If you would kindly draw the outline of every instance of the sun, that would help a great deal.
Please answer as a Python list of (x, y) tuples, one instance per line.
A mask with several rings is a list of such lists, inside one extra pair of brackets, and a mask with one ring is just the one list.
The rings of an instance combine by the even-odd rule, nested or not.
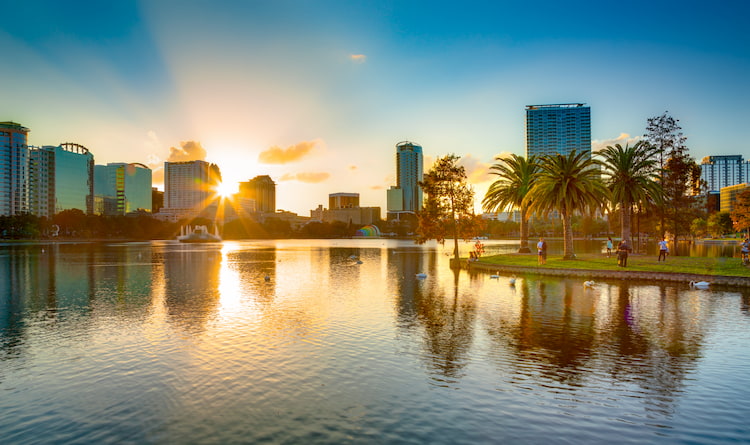
[(222, 182), (217, 184), (216, 189), (216, 193), (219, 197), (226, 198), (230, 198), (233, 194), (237, 193), (236, 184), (232, 184), (231, 182)]

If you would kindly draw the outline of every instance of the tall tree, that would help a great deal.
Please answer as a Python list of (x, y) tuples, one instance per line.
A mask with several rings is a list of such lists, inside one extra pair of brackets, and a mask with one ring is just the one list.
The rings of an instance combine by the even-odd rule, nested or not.
[(676, 236), (688, 233), (690, 224), (695, 215), (696, 196), (700, 191), (701, 186), (700, 175), (700, 168), (694, 160), (688, 155), (688, 149), (685, 144), (687, 138), (683, 135), (679, 120), (674, 118), (666, 112), (660, 116), (648, 118), (645, 139), (656, 148), (658, 155), (663, 196), (660, 207), (660, 229), (662, 236), (670, 229)]
[(530, 252), (528, 244), (529, 224), (528, 204), (524, 200), (539, 168), (535, 157), (531, 156), (527, 159), (512, 153), (509, 157), (495, 157), (497, 162), (490, 167), (490, 173), (495, 175), (499, 178), (491, 184), (482, 201), (483, 209), (488, 212), (495, 212), (504, 210), (508, 208), (518, 208), (520, 213), (520, 240), (519, 253), (526, 253)]
[(737, 194), (733, 210), (730, 215), (733, 222), (734, 228), (737, 232), (746, 231), (750, 236), (750, 189)]
[(537, 214), (547, 215), (554, 210), (559, 211), (562, 221), (564, 238), (564, 259), (574, 259), (573, 240), (571, 218), (574, 212), (594, 209), (600, 207), (602, 200), (608, 196), (608, 191), (601, 177), (599, 162), (591, 158), (588, 152), (578, 152), (574, 150), (566, 156), (560, 154), (541, 157), (539, 161), (540, 170), (525, 200), (529, 206), (529, 210)]
[(627, 145), (623, 148), (620, 144), (608, 146), (597, 154), (603, 158), (605, 182), (609, 191), (613, 209), (618, 206), (620, 214), (621, 239), (626, 240), (632, 247), (631, 232), (631, 215), (634, 205), (642, 205), (650, 203), (659, 202), (661, 198), (661, 191), (659, 180), (658, 160), (653, 158), (657, 153), (657, 148), (645, 141), (639, 141), (632, 146)]
[(453, 154), (438, 158), (419, 184), (426, 196), (424, 206), (418, 215), (417, 243), (423, 243), (432, 238), (443, 244), (447, 237), (452, 237), (454, 241), (454, 259), (459, 259), (458, 238), (468, 239), (477, 235), (481, 226), (481, 220), (473, 213), (474, 197), (474, 192), (467, 183), (467, 177), (464, 167), (458, 165), (459, 157)]

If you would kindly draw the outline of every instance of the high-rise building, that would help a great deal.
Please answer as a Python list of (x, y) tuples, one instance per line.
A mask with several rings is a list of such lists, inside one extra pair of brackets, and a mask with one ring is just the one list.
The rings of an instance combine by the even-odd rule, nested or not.
[(706, 183), (708, 191), (720, 191), (722, 188), (739, 184), (750, 182), (748, 175), (750, 172), (750, 163), (744, 161), (742, 155), (728, 155), (724, 156), (708, 156), (703, 158), (701, 164), (701, 179)]
[(389, 214), (396, 214), (404, 212), (415, 213), (421, 210), (422, 206), (422, 190), (418, 183), (423, 180), (423, 160), (422, 147), (406, 140), (396, 145), (396, 186), (392, 186), (387, 192), (387, 209)]
[(0, 215), (12, 215), (29, 212), (29, 204), (28, 173), (29, 165), (27, 139), (29, 129), (15, 122), (0, 122)]
[(591, 153), (591, 119), (590, 108), (581, 103), (566, 104), (530, 105), (526, 106), (526, 156), (539, 156), (555, 154), (567, 155), (572, 151)]
[(64, 143), (57, 146), (29, 147), (29, 183), (31, 211), (38, 216), (51, 216), (62, 211), (76, 209), (80, 210), (87, 214), (93, 214), (94, 208), (94, 156), (87, 148), (79, 144), (71, 143)]
[(750, 184), (746, 183), (742, 183), (721, 188), (720, 193), (720, 212), (733, 212), (735, 203), (737, 195), (745, 191), (750, 189)]
[(181, 162), (165, 162), (164, 167), (165, 179), (164, 206), (160, 212), (166, 215), (166, 219), (177, 219), (201, 215), (213, 218), (215, 214), (217, 202), (216, 187), (221, 181), (221, 174), (218, 166), (201, 160)]
[(246, 182), (239, 182), (239, 199), (255, 200), (255, 208), (257, 212), (272, 213), (276, 213), (276, 202), (275, 198), (276, 192), (276, 183), (267, 175), (260, 175)]
[(95, 213), (106, 215), (122, 215), (140, 210), (150, 212), (152, 211), (152, 171), (147, 166), (137, 163), (110, 163), (106, 165), (98, 165), (94, 166), (95, 176)]
[(358, 208), (360, 204), (360, 198), (359, 193), (343, 193), (339, 193), (329, 194), (329, 209), (354, 208)]

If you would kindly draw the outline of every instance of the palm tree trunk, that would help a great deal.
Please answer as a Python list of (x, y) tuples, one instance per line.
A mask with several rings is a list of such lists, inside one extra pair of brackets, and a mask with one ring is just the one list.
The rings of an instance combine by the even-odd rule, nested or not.
[(528, 216), (527, 215), (528, 211), (524, 206), (520, 210), (520, 244), (519, 248), (518, 253), (530, 253), (530, 250), (528, 242), (529, 234)]
[(563, 259), (575, 259), (575, 255), (573, 249), (573, 242), (572, 223), (571, 216), (566, 209), (562, 209), (561, 212), (563, 229), (564, 241), (564, 254)]
[(630, 203), (621, 203), (621, 239), (626, 241), (630, 245), (632, 246), (631, 239), (631, 207)]

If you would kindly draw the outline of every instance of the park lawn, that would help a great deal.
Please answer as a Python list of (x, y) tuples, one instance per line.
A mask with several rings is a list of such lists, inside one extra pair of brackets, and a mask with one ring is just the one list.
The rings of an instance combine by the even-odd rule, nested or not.
[(618, 267), (616, 257), (613, 253), (611, 258), (598, 254), (585, 254), (577, 255), (577, 259), (571, 260), (563, 260), (561, 255), (549, 255), (546, 265), (538, 266), (536, 254), (517, 254), (513, 253), (482, 257), (479, 261), (483, 263), (511, 266), (517, 266), (533, 268), (568, 269), (594, 270), (636, 271), (651, 272), (696, 274), (750, 277), (750, 268), (742, 265), (740, 258), (669, 256), (666, 262), (657, 262), (657, 257), (650, 255), (629, 255), (627, 268)]

